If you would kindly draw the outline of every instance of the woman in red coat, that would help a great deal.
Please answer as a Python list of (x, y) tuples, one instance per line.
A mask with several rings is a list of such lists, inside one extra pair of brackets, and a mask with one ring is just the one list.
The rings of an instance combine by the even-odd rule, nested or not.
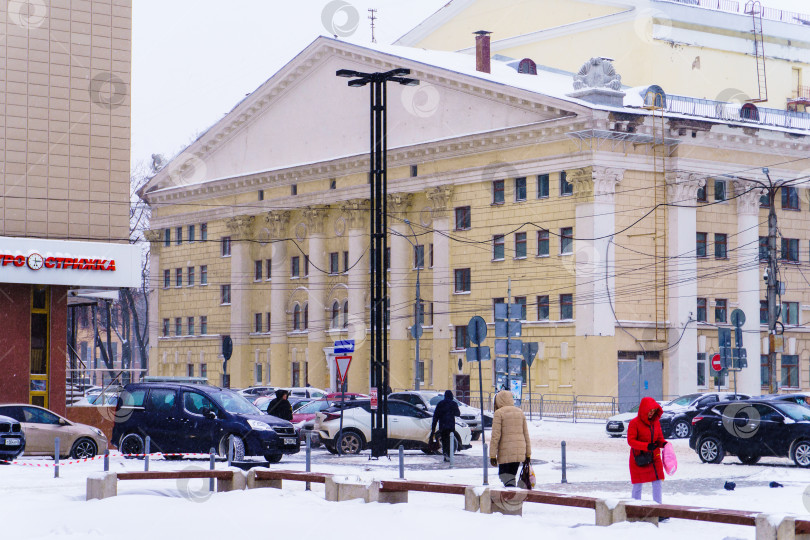
[[(661, 449), (666, 443), (663, 436), (659, 420), (662, 410), (659, 404), (651, 397), (644, 397), (640, 403), (637, 417), (630, 421), (627, 434), (627, 441), (631, 448), (629, 463), (632, 486), (632, 495), (633, 499), (641, 499), (642, 487), (644, 483), (652, 483), (653, 497), (657, 503), (662, 504), (662, 482), (664, 478), (663, 462), (661, 456)], [(652, 452), (652, 462), (643, 466), (636, 463), (643, 452)]]

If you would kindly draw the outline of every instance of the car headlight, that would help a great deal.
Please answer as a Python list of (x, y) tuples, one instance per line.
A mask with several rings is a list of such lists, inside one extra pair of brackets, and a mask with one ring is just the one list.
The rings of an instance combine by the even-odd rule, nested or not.
[(93, 427), (89, 428), (97, 435), (100, 437), (105, 438), (106, 438), (104, 434), (100, 429)]
[(248, 423), (251, 428), (258, 431), (274, 431), (272, 427), (268, 424), (264, 422), (258, 421), (259, 420), (248, 419)]

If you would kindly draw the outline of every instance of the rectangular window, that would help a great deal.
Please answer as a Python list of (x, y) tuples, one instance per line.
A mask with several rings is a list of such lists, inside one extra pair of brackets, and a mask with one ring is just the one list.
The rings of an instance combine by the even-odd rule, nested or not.
[(520, 320), (527, 321), (527, 300), (525, 296), (515, 297), (514, 296), (513, 303), (521, 306), (520, 315)]
[(206, 378), (208, 377), (207, 370), (207, 364), (203, 363), (204, 364), (200, 364), (200, 377), (202, 378)]
[(417, 177), (418, 175), (418, 166), (416, 165), (411, 165), (410, 168), (410, 176), (413, 177)]
[(331, 190), (335, 190), (336, 188), (336, 180), (334, 179), (330, 179), (329, 189)]
[(573, 294), (561, 294), (560, 297), (560, 320), (568, 320), (573, 319)]
[(764, 261), (770, 260), (769, 259), (768, 237), (759, 236), (759, 260)]
[(514, 179), (515, 201), (518, 202), (527, 200), (527, 190), (526, 177), (519, 177)]
[(789, 355), (781, 354), (781, 370), (782, 386), (788, 388), (799, 388), (799, 359), (798, 355)]
[(727, 323), (727, 299), (715, 299), (715, 323)]
[(169, 247), (171, 244), (171, 230), (170, 228), (166, 228), (165, 230), (164, 228), (164, 247)]
[(194, 372), (195, 372), (194, 368), (194, 364), (187, 364), (187, 376), (190, 377), (194, 377)]
[(180, 227), (176, 227), (176, 231), (175, 232), (176, 236), (175, 241), (176, 245), (181, 245), (182, 243), (182, 238), (183, 234), (182, 233), (183, 229), (180, 225)]
[(505, 235), (494, 235), (493, 238), (493, 260), (503, 260), (505, 253)]
[(169, 269), (165, 269), (164, 272), (164, 285), (163, 283), (164, 288), (169, 288), (171, 283), (171, 273)]
[(176, 318), (175, 319), (175, 336), (181, 336), (182, 334), (182, 318), (178, 317)]
[(492, 182), (492, 196), (493, 204), (503, 204), (505, 200), (504, 193), (504, 180), (496, 180)]
[(196, 241), (195, 236), (195, 225), (189, 225), (188, 228), (188, 243), (192, 243)]
[(433, 269), (434, 263), (434, 258), (433, 243), (428, 244), (428, 249), (429, 267)]
[(467, 333), (467, 326), (465, 325), (455, 326), (455, 337), (454, 348), (458, 350), (466, 349), (469, 344)]
[(799, 240), (797, 239), (781, 238), (781, 259), (788, 262), (799, 262)]
[(413, 247), (414, 261), (414, 268), (424, 268), (424, 245), (417, 245)]
[(549, 198), (549, 177), (548, 173), (543, 175), (537, 175), (537, 199), (545, 198)]
[(760, 196), (760, 207), (763, 208), (770, 208), (770, 199), (769, 194), (765, 193)]
[(799, 325), (799, 302), (783, 302), (782, 307), (782, 320), (784, 324), (789, 325)]
[(499, 304), (504, 304), (505, 302), (505, 298), (501, 297), (499, 298), (493, 298), (493, 320), (496, 321), (502, 321), (506, 319), (504, 318), (499, 318), (497, 315), (497, 310), (496, 306)]
[(200, 319), (200, 333), (205, 336), (208, 332), (207, 320), (207, 316), (201, 316)]
[(768, 354), (763, 354), (760, 356), (761, 374), (761, 386), (770, 386), (770, 381), (769, 358)]
[(257, 363), (256, 365), (255, 363), (255, 381), (256, 383), (260, 383), (262, 382), (263, 372), (263, 367), (261, 363)]
[(455, 212), (456, 230), (469, 230), (471, 227), (471, 215), (469, 206), (455, 208)]
[(208, 285), (207, 265), (201, 265), (200, 268), (200, 284), (203, 285)]
[(696, 316), (698, 322), (707, 322), (707, 298), (697, 298), (697, 305)]
[(291, 277), (296, 278), (300, 277), (300, 256), (292, 256), (290, 262), (291, 260)]
[(549, 238), (549, 232), (546, 230), (538, 230), (537, 233), (537, 257), (544, 257), (549, 256), (550, 249)]
[(254, 263), (254, 281), (259, 281), (262, 279), (263, 273), (263, 261), (261, 260), (255, 260)]
[(164, 318), (162, 322), (162, 334), (165, 338), (169, 336), (169, 331), (170, 321), (168, 318)]
[(537, 316), (538, 320), (549, 320), (549, 295), (537, 296)]
[(782, 209), (798, 210), (800, 209), (799, 200), (798, 190), (794, 187), (790, 186), (784, 186), (781, 191), (782, 205)]
[(200, 238), (203, 242), (207, 241), (207, 223), (201, 223), (200, 226)]
[(343, 251), (343, 271), (344, 273), (348, 273), (350, 264), (349, 263), (349, 251)]
[(697, 387), (706, 387), (706, 353), (697, 353)]
[(706, 186), (702, 186), (698, 188), (697, 193), (697, 201), (700, 202), (707, 202), (707, 191)]
[(515, 234), (515, 258), (526, 258), (527, 254), (527, 232), (519, 232)]
[(254, 332), (259, 334), (262, 330), (262, 326), (263, 318), (262, 313), (255, 313), (254, 316)]
[(292, 196), (296, 196), (298, 194), (297, 185), (298, 184), (292, 184), (291, 187), (291, 194)]
[(727, 259), (727, 235), (722, 233), (715, 233), (714, 238), (714, 253), (716, 259)]
[(231, 237), (221, 237), (221, 256), (225, 257), (227, 256), (231, 256)]
[(187, 270), (187, 285), (190, 286), (194, 286), (195, 284), (195, 267), (188, 267)]
[(195, 321), (194, 317), (188, 317), (187, 320), (187, 331), (188, 335), (194, 335), (195, 333)]
[(329, 273), (334, 275), (339, 273), (339, 252), (330, 252), (329, 257)]
[(569, 254), (573, 253), (573, 228), (567, 227), (560, 229), (560, 254)]
[(264, 190), (258, 190), (258, 199), (259, 201), (263, 201), (264, 199)]
[(707, 257), (707, 233), (703, 232), (696, 232), (696, 257)]
[(573, 195), (573, 184), (567, 181), (567, 174), (564, 170), (559, 173), (559, 182), (560, 196), (568, 196)]
[(266, 315), (266, 332), (271, 332), (271, 314), (272, 313), (268, 312), (264, 315)]
[(178, 287), (182, 287), (183, 279), (183, 272), (182, 268), (179, 268), (175, 269), (175, 286)]
[(309, 257), (308, 255), (304, 255), (304, 275), (306, 278), (309, 274), (309, 265), (310, 267), (309, 261)]
[(768, 302), (765, 300), (761, 300), (760, 305), (759, 316), (760, 324), (768, 324), (769, 315), (768, 308)]
[(221, 285), (221, 304), (225, 305), (229, 305), (231, 302), (231, 288), (230, 284)]
[(456, 293), (465, 292), (470, 292), (471, 288), (471, 282), (470, 284), (471, 276), (469, 267), (464, 269), (454, 269), (454, 289)]
[(266, 280), (271, 280), (272, 276), (272, 259), (266, 259), (265, 261), (266, 273)]
[(725, 180), (715, 179), (714, 184), (714, 201), (725, 201), (727, 198), (727, 184)]

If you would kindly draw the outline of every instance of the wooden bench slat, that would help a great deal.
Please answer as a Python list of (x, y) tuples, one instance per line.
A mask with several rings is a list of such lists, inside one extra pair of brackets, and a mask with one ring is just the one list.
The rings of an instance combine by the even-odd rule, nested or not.
[(715, 509), (669, 505), (635, 505), (629, 504), (625, 506), (627, 517), (635, 518), (656, 517), (666, 517), (736, 525), (755, 526), (757, 512), (722, 509)]
[(459, 484), (448, 484), (428, 482), (393, 480), (386, 480), (381, 481), (380, 492), (391, 492), (414, 491), (434, 493), (464, 495), (465, 491), (468, 486)]
[(795, 520), (795, 534), (810, 534), (810, 520)]
[(186, 470), (184, 471), (151, 471), (131, 472), (117, 473), (118, 480), (164, 479), (210, 478), (223, 479), (232, 479), (235, 471), (217, 470)]
[(260, 480), (281, 480), (300, 481), (314, 483), (325, 483), (327, 477), (334, 476), (330, 474), (284, 470), (255, 470), (256, 478)]
[(544, 492), (529, 490), (509, 490), (512, 491), (519, 491), (525, 495), (525, 502), (556, 505), (583, 508), (595, 509), (597, 499), (593, 497), (569, 495), (549, 492)]

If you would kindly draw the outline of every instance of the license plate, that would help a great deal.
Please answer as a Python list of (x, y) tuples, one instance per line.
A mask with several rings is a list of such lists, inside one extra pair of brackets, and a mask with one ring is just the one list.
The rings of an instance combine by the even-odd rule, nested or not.
[(286, 445), (294, 445), (298, 443), (298, 440), (294, 438), (284, 438), (283, 440), (283, 444)]
[(5, 441), (5, 445), (10, 446), (18, 446), (22, 443), (20, 438), (6, 438)]

